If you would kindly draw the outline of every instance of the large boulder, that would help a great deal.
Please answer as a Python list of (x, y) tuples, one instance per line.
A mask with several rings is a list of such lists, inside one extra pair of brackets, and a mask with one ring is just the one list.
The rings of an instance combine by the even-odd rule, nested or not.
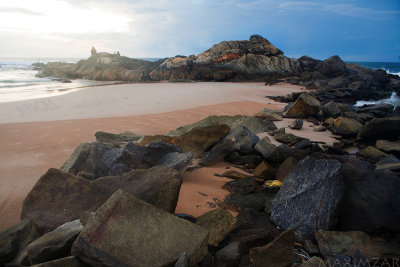
[(177, 202), (182, 181), (181, 175), (176, 171), (166, 166), (157, 166), (152, 168), (143, 170), (135, 170), (121, 176), (104, 177), (94, 181), (90, 181), (70, 174), (57, 169), (49, 169), (39, 180), (27, 196), (24, 201), (22, 209), (21, 218), (33, 218), (40, 229), (42, 229), (47, 232), (54, 229), (64, 223), (78, 219), (85, 223), (90, 214), (106, 201), (113, 193), (119, 189), (123, 189), (141, 199), (169, 212), (174, 212)]
[(375, 143), (375, 141), (379, 139), (394, 140), (400, 140), (400, 117), (388, 117), (386, 118), (376, 118), (366, 123), (364, 127), (358, 135), (358, 139), (365, 142), (371, 142)]
[(72, 246), (72, 254), (90, 265), (115, 266), (168, 266), (174, 264), (182, 252), (186, 252), (189, 258), (190, 266), (200, 262), (207, 253), (208, 232), (201, 227), (157, 208), (119, 189), (95, 212)]
[(92, 143), (83, 143), (78, 146), (68, 160), (63, 165), (60, 169), (75, 175), (89, 180), (93, 180), (105, 176), (114, 176), (121, 175), (135, 169), (145, 169), (160, 165), (165, 165), (176, 169), (182, 171), (191, 160), (193, 154), (189, 153), (181, 154), (182, 150), (175, 145), (162, 143), (152, 143), (145, 146), (140, 146), (131, 142), (122, 148), (116, 148), (105, 146), (94, 142)]
[(28, 245), (27, 249), (27, 253), (31, 263), (36, 264), (45, 262), (57, 259), (64, 257), (69, 256), (72, 245), (76, 238), (79, 234), (83, 227), (80, 221), (77, 220), (72, 222), (66, 223), (58, 227), (53, 231), (46, 234), (37, 239), (33, 242)]
[(324, 75), (328, 76), (329, 77), (337, 77), (344, 74), (346, 70), (347, 69), (346, 64), (339, 56), (335, 55), (334, 55), (323, 61), (319, 62), (315, 68), (318, 71)]
[(139, 141), (143, 136), (143, 135), (136, 134), (131, 132), (125, 132), (118, 134), (111, 133), (100, 131), (95, 133), (96, 141), (96, 142), (105, 146), (118, 148), (121, 147), (125, 146), (127, 143)]
[(315, 231), (322, 229), (328, 230), (335, 226), (339, 218), (339, 214), (341, 201), (344, 194), (344, 184), (340, 170), (340, 163), (335, 160), (317, 160), (311, 157), (308, 157), (296, 164), (292, 171), (286, 178), (272, 203), (272, 207), (271, 220), (281, 228), (286, 229), (293, 228), (301, 233), (306, 237), (312, 237)]
[(210, 116), (198, 122), (180, 127), (175, 130), (169, 132), (167, 135), (172, 136), (180, 136), (196, 127), (200, 127), (214, 125), (220, 125), (224, 124), (229, 126), (231, 129), (240, 126), (244, 126), (252, 132), (256, 134), (277, 129), (276, 125), (271, 121), (256, 117), (250, 116), (239, 115), (233, 116), (229, 116), (223, 115), (225, 116)]
[(347, 157), (342, 160), (342, 171), (346, 188), (346, 192), (343, 201), (340, 218), (338, 225), (338, 229), (349, 231), (359, 230), (367, 233), (400, 232), (400, 180), (395, 174), (389, 171), (374, 171), (375, 167), (370, 163), (356, 159)]
[(320, 230), (315, 234), (321, 254), (327, 259), (332, 254), (339, 254), (353, 257), (358, 250), (362, 255), (368, 259), (385, 258), (398, 258), (400, 255), (400, 245), (397, 243), (378, 240), (372, 238), (366, 234), (360, 231), (349, 231), (345, 232), (331, 231)]
[(320, 102), (314, 97), (308, 94), (304, 93), (302, 93), (297, 99), (293, 105), (283, 114), (285, 117), (298, 118), (302, 118), (310, 116), (314, 116), (318, 114), (320, 110), (321, 106)]

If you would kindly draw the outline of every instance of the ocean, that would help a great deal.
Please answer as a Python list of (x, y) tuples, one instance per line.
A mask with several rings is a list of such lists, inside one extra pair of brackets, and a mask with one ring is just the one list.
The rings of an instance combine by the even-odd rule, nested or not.
[[(94, 86), (104, 84), (107, 82), (85, 80), (79, 79), (75, 80), (71, 80), (71, 83), (64, 83), (47, 78), (38, 78), (34, 76), (38, 73), (31, 64), (38, 62), (42, 63), (53, 62), (61, 62), (74, 63), (78, 62), (81, 58), (0, 58), (0, 102), (8, 102), (47, 97), (65, 94), (83, 87)], [(384, 69), (387, 73), (400, 75), (400, 62), (353, 62), (362, 66), (374, 69)], [(377, 101), (384, 103), (390, 103), (396, 105), (400, 105), (400, 99), (397, 95), (393, 94), (390, 99)], [(376, 103), (367, 99), (364, 101), (360, 101), (355, 105), (371, 104)], [(144, 60), (154, 61), (158, 60), (158, 58), (147, 58)]]

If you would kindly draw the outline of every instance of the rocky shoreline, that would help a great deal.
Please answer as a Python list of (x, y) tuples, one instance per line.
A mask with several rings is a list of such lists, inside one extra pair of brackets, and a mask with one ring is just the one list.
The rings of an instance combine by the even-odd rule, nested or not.
[[(249, 41), (224, 42), (193, 58), (199, 62), (191, 66), (192, 73), (186, 69), (189, 58), (179, 57), (156, 63), (135, 62), (132, 72), (123, 72), (127, 75), (137, 75), (143, 80), (161, 73), (163, 77), (174, 81), (178, 73), (185, 73), (178, 79), (189, 80), (192, 74), (204, 72), (219, 59), (220, 69), (213, 70), (213, 81), (229, 66), (231, 71), (243, 66), (256, 76), (247, 76), (238, 71), (228, 79), (263, 79), (271, 83), (283, 79), (292, 83), (320, 89), (273, 98), (288, 103), (283, 111), (265, 109), (253, 116), (211, 116), (192, 124), (185, 125), (163, 135), (144, 135), (129, 132), (119, 133), (96, 132), (96, 142), (80, 144), (61, 168), (51, 168), (40, 178), (23, 203), (20, 222), (0, 234), (0, 266), (307, 266), (398, 266), (400, 256), (400, 108), (385, 104), (357, 108), (348, 104), (366, 96), (380, 97), (399, 89), (398, 77), (344, 63), (337, 56), (321, 62), (305, 57), (295, 60), (285, 58), (282, 52), (260, 36), (252, 36)], [(182, 172), (209, 167), (222, 162), (228, 162), (241, 169), (242, 173), (229, 169), (215, 175), (231, 178), (223, 187), (230, 192), (223, 201), (216, 200), (214, 209), (196, 218), (189, 214), (174, 214), (182, 182)], [(106, 68), (121, 71), (114, 63), (124, 57), (97, 53), (87, 61), (65, 66), (47, 65), (39, 72), (54, 76), (81, 77), (76, 73), (88, 68), (92, 59), (99, 75), (86, 78), (121, 77), (104, 75)], [(337, 140), (332, 146), (292, 134), (304, 128), (304, 121), (311, 122), (314, 131), (336, 134)], [(243, 57), (265, 63), (268, 57), (276, 68), (260, 75), (259, 69), (240, 64)], [(290, 133), (284, 128), (278, 128), (274, 122), (291, 117)], [(303, 71), (296, 73), (296, 67), (300, 66)], [(236, 218), (229, 211), (239, 212)]]
[[(94, 143), (82, 143), (60, 169), (50, 169), (42, 176), (24, 201), (20, 223), (0, 234), (0, 264), (7, 266), (198, 266), (325, 266), (366, 263), (371, 265), (388, 263), (393, 267), (400, 256), (400, 198), (400, 147), (400, 111), (389, 105), (380, 105), (358, 108), (333, 102), (322, 105), (312, 94), (302, 93), (281, 112), (264, 109), (255, 116), (212, 116), (193, 124), (183, 126), (164, 135), (148, 136), (126, 132), (121, 134), (98, 132)], [(224, 186), (230, 193), (217, 207), (197, 218), (187, 214), (174, 214), (182, 179), (181, 172), (189, 168), (205, 168), (221, 161), (227, 161), (244, 170), (247, 175), (230, 170), (218, 175), (233, 179)], [(278, 129), (274, 123), (284, 117), (298, 118), (288, 127), (301, 132), (303, 120), (313, 121), (315, 131), (330, 131), (341, 137), (331, 146), (320, 144), (285, 132), (285, 128)], [(355, 155), (346, 152), (347, 146), (359, 149)], [(193, 158), (200, 158), (199, 164), (188, 168)], [(257, 133), (268, 132), (270, 137), (258, 138)], [(236, 218), (225, 209), (239, 211)], [(273, 139), (283, 144), (277, 146), (271, 143)]]

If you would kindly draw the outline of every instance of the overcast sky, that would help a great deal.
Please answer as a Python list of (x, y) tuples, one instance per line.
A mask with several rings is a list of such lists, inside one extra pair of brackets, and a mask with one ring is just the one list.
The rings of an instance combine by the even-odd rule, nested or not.
[(399, 62), (400, 52), (400, 0), (352, 0), (348, 1), (334, 0), (287, 1), (267, 0), (169, 0), (86, 0), (0, 0), (0, 57), (89, 57), (92, 44), (98, 51), (117, 52), (130, 57), (168, 57), (178, 55), (198, 54), (214, 44), (226, 40), (246, 40), (253, 34), (261, 34), (291, 58), (308, 55), (322, 60), (336, 53), (345, 60), (376, 61), (392, 61)]

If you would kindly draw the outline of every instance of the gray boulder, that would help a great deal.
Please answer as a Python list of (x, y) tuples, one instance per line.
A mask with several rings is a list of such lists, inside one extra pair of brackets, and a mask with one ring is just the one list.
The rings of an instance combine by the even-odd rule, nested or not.
[(284, 181), (272, 204), (271, 218), (273, 222), (283, 229), (293, 228), (301, 233), (306, 237), (312, 237), (315, 231), (322, 229), (330, 229), (335, 226), (338, 220), (340, 204), (344, 193), (344, 185), (340, 170), (340, 163), (335, 160), (317, 160), (311, 157), (307, 157), (295, 165), (293, 169)]
[(116, 176), (121, 175), (135, 169), (145, 169), (160, 165), (166, 165), (181, 171), (190, 161), (193, 155), (192, 153), (187, 153), (182, 155), (180, 148), (171, 144), (157, 143), (152, 143), (145, 146), (140, 146), (133, 143), (128, 143), (124, 148), (116, 148), (105, 146), (95, 142), (91, 143), (83, 143), (78, 146), (70, 157), (60, 169), (64, 171), (86, 179), (91, 180), (106, 176)]
[(139, 141), (143, 136), (143, 135), (136, 134), (131, 132), (125, 132), (118, 134), (111, 133), (100, 131), (95, 133), (96, 141), (96, 142), (101, 144), (105, 146), (117, 148), (125, 146), (127, 143)]
[(275, 145), (271, 144), (271, 142), (267, 136), (266, 136), (263, 138), (256, 144), (255, 149), (259, 152), (260, 152), (264, 159), (269, 160), (273, 159), (277, 157), (277, 150)]
[(208, 232), (199, 226), (170, 214), (132, 196), (122, 190), (118, 190), (95, 212), (74, 243), (71, 251), (73, 255), (91, 265), (114, 266), (162, 266), (173, 265), (177, 260), (182, 252), (187, 252), (189, 259), (189, 264), (193, 265), (201, 261), (207, 253)]
[(119, 189), (123, 189), (141, 199), (169, 212), (174, 212), (177, 202), (182, 181), (181, 175), (176, 171), (166, 166), (157, 166), (149, 169), (135, 170), (121, 176), (116, 176), (104, 177), (91, 182), (87, 180), (56, 169), (49, 169), (47, 173), (42, 176), (25, 199), (22, 208), (21, 219), (34, 218), (38, 227), (46, 232), (54, 229), (60, 225), (73, 220), (80, 219), (84, 223), (91, 213), (106, 201), (113, 193)]
[(27, 249), (27, 253), (31, 263), (36, 264), (45, 262), (65, 257), (69, 255), (72, 244), (83, 228), (83, 227), (79, 219), (74, 221), (64, 224), (58, 227), (53, 231), (46, 234), (37, 239), (33, 242), (28, 245)]

